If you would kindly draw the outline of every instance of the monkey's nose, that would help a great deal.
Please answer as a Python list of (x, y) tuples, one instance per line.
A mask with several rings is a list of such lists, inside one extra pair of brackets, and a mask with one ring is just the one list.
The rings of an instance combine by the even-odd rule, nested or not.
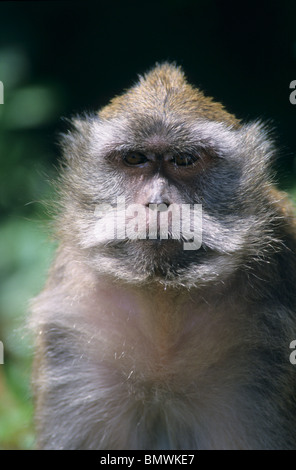
[(167, 202), (161, 201), (161, 200), (158, 202), (151, 202), (147, 204), (147, 207), (152, 210), (155, 210), (161, 212), (167, 211), (170, 204)]

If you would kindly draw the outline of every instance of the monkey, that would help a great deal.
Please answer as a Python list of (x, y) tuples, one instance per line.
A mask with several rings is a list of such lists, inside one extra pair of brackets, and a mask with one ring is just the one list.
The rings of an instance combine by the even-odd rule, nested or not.
[[(58, 247), (44, 289), (32, 302), (31, 326), (35, 340), (33, 379), (37, 449), (96, 450), (271, 450), (296, 448), (295, 370), (289, 361), (289, 344), (296, 336), (296, 258), (296, 237), (294, 212), (286, 194), (277, 189), (272, 168), (276, 151), (270, 131), (260, 120), (245, 124), (212, 98), (189, 83), (182, 68), (164, 61), (141, 76), (134, 85), (97, 112), (74, 117), (68, 130), (62, 137), (62, 162), (58, 176), (55, 230)], [(186, 230), (175, 236), (171, 206), (191, 208)], [(192, 247), (193, 207), (198, 207), (196, 244)], [(166, 215), (168, 219), (167, 236), (160, 237), (161, 220)], [(118, 218), (130, 228), (131, 237), (117, 224)], [(152, 236), (148, 236), (151, 213), (154, 217)]]

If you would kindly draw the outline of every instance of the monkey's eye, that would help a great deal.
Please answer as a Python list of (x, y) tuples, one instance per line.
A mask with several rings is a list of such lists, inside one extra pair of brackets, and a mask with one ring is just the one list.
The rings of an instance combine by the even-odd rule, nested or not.
[(172, 160), (175, 165), (178, 166), (189, 166), (195, 163), (197, 159), (197, 158), (191, 155), (184, 155), (180, 154), (175, 156), (174, 156)]
[(143, 164), (147, 162), (148, 160), (145, 155), (138, 153), (133, 153), (129, 154), (124, 157), (124, 161), (127, 165), (131, 166), (135, 166)]

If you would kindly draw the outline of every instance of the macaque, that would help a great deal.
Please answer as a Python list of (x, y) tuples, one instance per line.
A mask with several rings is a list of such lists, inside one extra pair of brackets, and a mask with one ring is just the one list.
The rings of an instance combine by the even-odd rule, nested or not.
[[(274, 187), (271, 165), (276, 153), (268, 131), (260, 122), (245, 124), (188, 83), (182, 70), (174, 65), (165, 63), (156, 66), (121, 96), (116, 97), (98, 113), (74, 118), (69, 132), (63, 136), (63, 157), (58, 184), (58, 207), (55, 224), (59, 246), (44, 289), (32, 304), (32, 326), (35, 332), (36, 346), (33, 379), (36, 408), (37, 445), (39, 449), (175, 450), (214, 449), (296, 449), (296, 370), (289, 360), (291, 341), (296, 338), (296, 235), (293, 211), (285, 195)], [(180, 208), (178, 218), (170, 207)], [(162, 228), (166, 216), (167, 234)]]

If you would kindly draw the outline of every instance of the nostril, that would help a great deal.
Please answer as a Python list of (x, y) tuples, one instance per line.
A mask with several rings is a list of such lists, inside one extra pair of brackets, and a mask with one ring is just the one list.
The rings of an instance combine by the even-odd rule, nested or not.
[(162, 201), (158, 201), (160, 202), (151, 202), (146, 204), (146, 205), (149, 209), (161, 212), (167, 211), (170, 204)]
[(161, 203), (157, 205), (157, 210), (160, 212), (164, 212), (168, 210), (169, 204), (165, 203)]

